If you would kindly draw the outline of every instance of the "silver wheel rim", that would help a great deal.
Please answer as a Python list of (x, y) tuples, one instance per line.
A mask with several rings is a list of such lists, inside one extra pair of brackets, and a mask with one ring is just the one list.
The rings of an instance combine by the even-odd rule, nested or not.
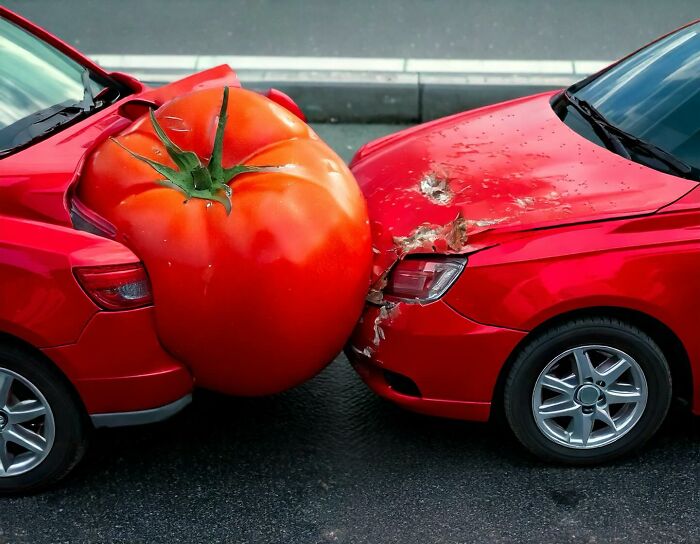
[(55, 434), (55, 422), (50, 406), (38, 388), (22, 376), (8, 369), (0, 367), (0, 477), (12, 477), (31, 471), (44, 461), (53, 446)]
[(618, 440), (630, 431), (640, 420), (646, 407), (648, 394), (647, 384), (643, 371), (633, 357), (613, 347), (600, 345), (586, 345), (570, 349), (560, 354), (549, 363), (540, 374), (535, 385), (532, 398), (532, 409), (535, 421), (540, 431), (550, 440), (565, 447), (577, 449), (591, 449), (606, 446)]

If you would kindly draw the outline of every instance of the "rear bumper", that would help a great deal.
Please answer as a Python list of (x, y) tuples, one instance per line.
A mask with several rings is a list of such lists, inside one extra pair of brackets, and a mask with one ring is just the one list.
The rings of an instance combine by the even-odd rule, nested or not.
[(82, 400), (89, 414), (122, 414), (126, 412), (141, 412), (164, 407), (180, 401), (191, 393), (193, 386), (193, 379), (188, 369), (166, 352), (159, 342), (155, 331), (154, 309), (150, 307), (124, 312), (99, 312), (91, 319), (76, 343), (42, 350), (64, 373), (73, 384)]
[[(458, 313), (442, 301), (424, 305), (400, 303), (383, 315), (377, 306), (368, 306), (346, 349), (346, 354), (361, 377), (375, 393), (413, 411), (444, 417), (482, 421), (489, 419), (492, 398), (501, 369), (514, 349), (526, 333), (518, 331), (475, 323)], [(397, 380), (415, 384), (415, 388), (397, 386)]]

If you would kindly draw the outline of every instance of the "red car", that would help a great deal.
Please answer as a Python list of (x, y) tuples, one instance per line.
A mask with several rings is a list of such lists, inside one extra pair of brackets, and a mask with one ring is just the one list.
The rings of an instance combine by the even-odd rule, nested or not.
[[(110, 239), (110, 227), (75, 200), (71, 188), (78, 177), (83, 159), (100, 142), (123, 129), (151, 108), (188, 91), (207, 87), (240, 86), (235, 75), (227, 66), (218, 67), (153, 90), (127, 75), (105, 71), (56, 38), (0, 6), (0, 242), (0, 461), (0, 493), (34, 490), (59, 480), (82, 458), (88, 428), (141, 424), (165, 419), (189, 404), (193, 381), (190, 371), (162, 348), (155, 333), (149, 278), (138, 258), (124, 246)], [(299, 109), (278, 91), (268, 95), (300, 116)]]
[(673, 396), (682, 399), (700, 415), (700, 341), (698, 313), (700, 285), (700, 23), (696, 22), (660, 39), (606, 69), (561, 92), (549, 92), (452, 116), (373, 141), (359, 150), (351, 166), (368, 200), (375, 247), (374, 285), (368, 306), (346, 351), (360, 375), (375, 392), (409, 409), (436, 416), (483, 421), (502, 413), (516, 437), (531, 451), (547, 460), (577, 464), (603, 462), (639, 448), (662, 425)]

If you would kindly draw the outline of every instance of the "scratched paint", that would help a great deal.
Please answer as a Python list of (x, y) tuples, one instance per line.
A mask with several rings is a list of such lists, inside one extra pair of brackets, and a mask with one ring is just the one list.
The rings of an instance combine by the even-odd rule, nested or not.
[(393, 240), (398, 254), (400, 258), (417, 250), (424, 250), (435, 252), (444, 248), (445, 252), (452, 253), (459, 253), (467, 243), (467, 222), (459, 212), (457, 217), (453, 220), (443, 225), (423, 224), (414, 229), (408, 236), (396, 236)]
[[(352, 166), (367, 201), (375, 250), (373, 280), (377, 280), (398, 260), (412, 253), (464, 253), (493, 244), (497, 237), (521, 230), (653, 212), (689, 191), (693, 184), (631, 162), (583, 138), (561, 122), (552, 109), (550, 102), (553, 92), (472, 111), (414, 128), (367, 153)], [(461, 218), (453, 229), (455, 218)]]
[(382, 324), (390, 319), (399, 306), (400, 303), (389, 303), (385, 302), (381, 306), (377, 315), (375, 318), (373, 326), (374, 333), (373, 344), (375, 348), (379, 346), (382, 340), (386, 338), (384, 329), (382, 328)]

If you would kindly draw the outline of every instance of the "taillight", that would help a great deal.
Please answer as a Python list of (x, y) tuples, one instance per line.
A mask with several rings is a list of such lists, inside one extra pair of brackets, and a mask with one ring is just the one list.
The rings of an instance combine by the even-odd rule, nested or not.
[(79, 267), (74, 269), (75, 275), (81, 286), (95, 303), (106, 310), (124, 310), (136, 308), (152, 304), (152, 295), (149, 280), (145, 269), (141, 263), (132, 264), (86, 267)]
[(390, 273), (384, 292), (385, 296), (401, 299), (408, 302), (431, 302), (442, 297), (463, 271), (467, 261), (466, 257), (448, 257), (440, 258), (422, 257), (420, 258), (408, 258), (399, 262)]

